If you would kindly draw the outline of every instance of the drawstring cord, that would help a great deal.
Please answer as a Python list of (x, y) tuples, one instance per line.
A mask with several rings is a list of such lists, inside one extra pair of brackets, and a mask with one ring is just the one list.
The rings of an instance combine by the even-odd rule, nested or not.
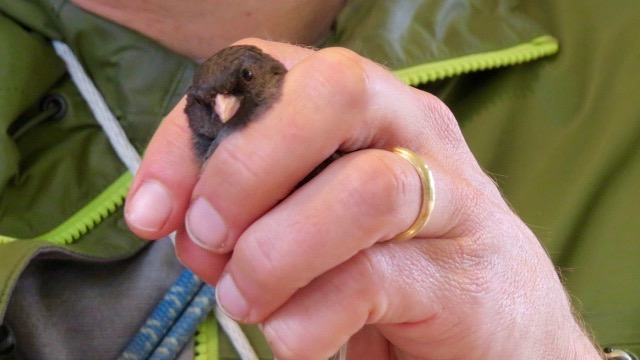
[(74, 83), (89, 106), (96, 119), (103, 129), (117, 155), (132, 174), (136, 173), (141, 162), (141, 157), (133, 146), (129, 141), (124, 131), (115, 117), (110, 111), (104, 99), (98, 90), (84, 70), (82, 66), (69, 47), (65, 44), (59, 41), (52, 41), (56, 52), (64, 61), (71, 77)]

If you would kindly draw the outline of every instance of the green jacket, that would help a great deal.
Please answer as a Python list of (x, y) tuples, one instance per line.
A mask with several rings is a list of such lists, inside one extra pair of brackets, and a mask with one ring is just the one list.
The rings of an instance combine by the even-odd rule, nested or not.
[[(578, 311), (599, 344), (640, 352), (640, 259), (640, 216), (636, 212), (640, 196), (640, 107), (636, 104), (640, 88), (639, 58), (640, 8), (635, 1), (557, 0), (520, 1), (516, 0), (350, 0), (338, 18), (335, 32), (323, 45), (346, 46), (394, 70), (400, 79), (438, 95), (456, 114), (469, 145), (483, 167), (494, 176), (508, 201), (538, 236), (561, 271)], [(159, 122), (184, 93), (196, 65), (140, 35), (82, 11), (66, 0), (0, 0), (0, 319), (21, 306), (9, 299), (25, 285), (19, 280), (24, 271), (47, 273), (47, 267), (37, 268), (38, 259), (61, 259), (68, 262), (91, 262), (86, 271), (97, 271), (108, 262), (133, 266), (141, 254), (124, 263), (118, 261), (138, 254), (146, 244), (129, 232), (122, 218), (122, 205), (131, 177), (115, 154), (49, 43), (53, 38), (67, 43), (79, 58), (136, 148), (141, 154)], [(261, 356), (269, 358), (269, 351), (255, 330), (248, 330)], [(42, 102), (63, 100), (67, 111), (61, 116)], [(232, 350), (224, 340), (220, 344), (220, 358), (234, 358)], [(71, 341), (99, 343), (100, 339), (74, 334)], [(90, 358), (111, 358), (121, 349), (113, 348)], [(35, 324), (46, 329), (47, 318), (37, 319), (38, 309), (34, 309)], [(148, 296), (157, 299), (165, 288), (158, 288)], [(68, 354), (68, 358), (82, 358), (82, 354)], [(147, 314), (142, 312), (136, 322), (143, 321)], [(32, 349), (19, 349), (19, 353), (29, 354)], [(17, 329), (28, 324), (11, 324)]]

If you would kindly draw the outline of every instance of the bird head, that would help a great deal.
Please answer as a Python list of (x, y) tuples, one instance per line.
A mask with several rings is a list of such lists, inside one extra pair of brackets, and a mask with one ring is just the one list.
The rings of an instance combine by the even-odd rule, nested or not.
[[(247, 125), (270, 106), (279, 97), (283, 78), (287, 71), (283, 64), (254, 46), (244, 45), (238, 45), (223, 49), (205, 61), (196, 72), (192, 84), (187, 91), (187, 102), (185, 109), (194, 138), (196, 149), (200, 158), (207, 158), (214, 149), (209, 149), (211, 143), (215, 146), (228, 134)], [(208, 149), (203, 153), (205, 145)]]

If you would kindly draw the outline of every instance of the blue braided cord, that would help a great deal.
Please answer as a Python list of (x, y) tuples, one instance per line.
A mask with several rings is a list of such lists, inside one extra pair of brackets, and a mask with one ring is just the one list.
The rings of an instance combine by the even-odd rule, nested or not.
[(204, 283), (195, 275), (190, 270), (185, 270), (156, 307), (148, 319), (118, 358), (120, 360), (136, 360), (147, 359), (174, 323), (179, 317), (195, 295)]
[(195, 333), (198, 325), (203, 322), (205, 318), (211, 311), (215, 305), (215, 289), (208, 285), (204, 285), (198, 292), (188, 307), (155, 350), (149, 359), (154, 360), (172, 360), (176, 358), (184, 346), (188, 343)]

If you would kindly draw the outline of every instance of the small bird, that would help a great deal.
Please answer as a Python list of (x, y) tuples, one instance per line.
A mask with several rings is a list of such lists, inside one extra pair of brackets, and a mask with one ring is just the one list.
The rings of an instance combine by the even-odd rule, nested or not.
[(283, 80), (287, 70), (283, 64), (253, 45), (239, 45), (225, 48), (212, 56), (203, 63), (195, 73), (192, 84), (187, 91), (187, 102), (184, 110), (188, 118), (189, 125), (193, 135), (193, 140), (196, 157), (202, 166), (224, 138), (235, 131), (243, 128), (262, 114), (280, 97)]
[[(195, 155), (202, 166), (224, 138), (235, 131), (243, 128), (257, 118), (279, 99), (283, 82), (287, 71), (283, 64), (253, 45), (237, 45), (221, 50), (205, 61), (196, 72), (192, 83), (187, 92), (187, 102), (184, 110), (188, 118), (189, 125), (192, 132)], [(332, 162), (344, 154), (336, 152), (322, 162), (295, 187), (302, 186), (322, 171)]]

